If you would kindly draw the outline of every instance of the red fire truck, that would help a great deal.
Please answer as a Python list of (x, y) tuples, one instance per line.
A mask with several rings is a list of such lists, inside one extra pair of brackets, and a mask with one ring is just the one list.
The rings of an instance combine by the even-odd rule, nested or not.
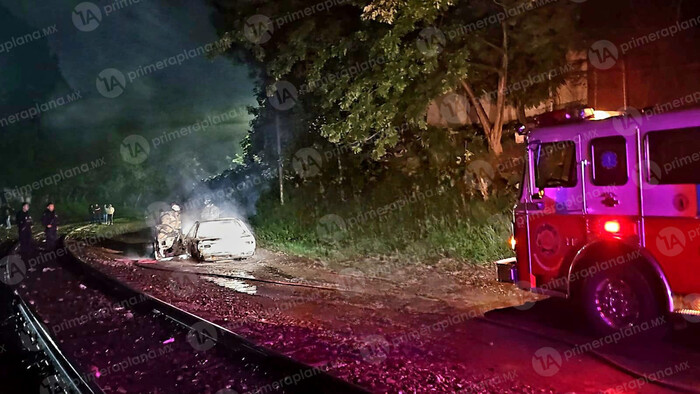
[(499, 281), (516, 283), (523, 290), (575, 299), (592, 325), (600, 332), (607, 333), (643, 323), (671, 313), (700, 317), (700, 108), (661, 114), (639, 111), (614, 116), (587, 108), (574, 112), (563, 112), (564, 124), (535, 128), (525, 133), (527, 145), (522, 193), (514, 210), (512, 245), (517, 259), (497, 264)]

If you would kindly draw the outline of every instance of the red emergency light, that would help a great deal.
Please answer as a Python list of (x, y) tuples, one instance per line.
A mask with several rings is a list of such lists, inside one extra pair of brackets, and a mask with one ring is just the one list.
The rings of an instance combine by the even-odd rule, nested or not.
[(616, 234), (620, 233), (621, 227), (620, 222), (616, 220), (609, 220), (604, 223), (604, 230), (607, 232), (612, 234)]
[(592, 224), (592, 229), (600, 236), (604, 237), (621, 238), (637, 234), (637, 229), (633, 222), (626, 219), (628, 218), (605, 217), (596, 219)]

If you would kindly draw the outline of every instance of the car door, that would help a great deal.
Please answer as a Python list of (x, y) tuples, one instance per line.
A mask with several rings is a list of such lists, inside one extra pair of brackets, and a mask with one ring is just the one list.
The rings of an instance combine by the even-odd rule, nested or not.
[(190, 256), (197, 257), (196, 235), (199, 224), (199, 222), (195, 222), (190, 229), (185, 238), (185, 244), (186, 249)]

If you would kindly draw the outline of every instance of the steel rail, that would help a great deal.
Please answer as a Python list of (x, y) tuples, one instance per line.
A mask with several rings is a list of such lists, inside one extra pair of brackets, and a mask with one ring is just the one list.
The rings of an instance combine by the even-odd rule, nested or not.
[[(200, 331), (200, 333), (208, 336), (215, 342), (222, 345), (225, 349), (238, 352), (246, 351), (254, 362), (267, 369), (274, 371), (279, 375), (289, 376), (301, 374), (305, 378), (291, 386), (284, 387), (285, 391), (305, 393), (363, 393), (368, 391), (333, 376), (317, 368), (304, 364), (289, 357), (260, 346), (233, 332), (221, 326), (179, 308), (165, 301), (144, 293), (110, 276), (70, 254), (59, 261), (62, 266), (73, 273), (84, 277), (88, 283), (96, 288), (106, 295), (123, 299), (137, 297), (141, 300), (133, 309), (160, 316), (189, 330), (199, 330), (204, 326), (215, 329), (214, 334)], [(312, 376), (306, 378), (307, 373)]]
[(63, 353), (58, 345), (38, 318), (36, 314), (20, 295), (15, 290), (14, 295), (16, 297), (17, 307), (22, 317), (27, 324), (29, 329), (34, 333), (38, 343), (41, 348), (51, 361), (56, 370), (64, 377), (63, 381), (69, 384), (70, 388), (80, 393), (91, 393), (96, 394), (104, 392), (99, 387), (92, 382), (85, 380), (78, 370), (64, 353)]
[[(13, 304), (12, 309), (16, 310), (20, 318), (26, 323), (26, 327), (31, 331), (32, 337), (36, 338), (37, 343), (39, 347), (47, 357), (57, 372), (61, 375), (63, 383), (67, 383), (74, 392), (94, 394), (99, 394), (104, 392), (93, 382), (85, 379), (80, 373), (68, 356), (66, 356), (42, 322), (30, 304), (24, 300), (20, 293), (6, 285), (0, 284), (6, 288), (1, 291), (7, 291), (8, 296)], [(3, 252), (10, 252), (18, 245), (15, 243)]]

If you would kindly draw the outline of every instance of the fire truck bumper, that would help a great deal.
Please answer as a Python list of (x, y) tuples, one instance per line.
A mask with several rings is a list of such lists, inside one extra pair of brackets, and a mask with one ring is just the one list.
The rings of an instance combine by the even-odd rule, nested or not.
[(516, 283), (517, 275), (516, 258), (512, 257), (514, 258), (510, 258), (497, 261), (494, 263), (496, 267), (497, 274), (497, 278), (498, 282), (511, 283)]

